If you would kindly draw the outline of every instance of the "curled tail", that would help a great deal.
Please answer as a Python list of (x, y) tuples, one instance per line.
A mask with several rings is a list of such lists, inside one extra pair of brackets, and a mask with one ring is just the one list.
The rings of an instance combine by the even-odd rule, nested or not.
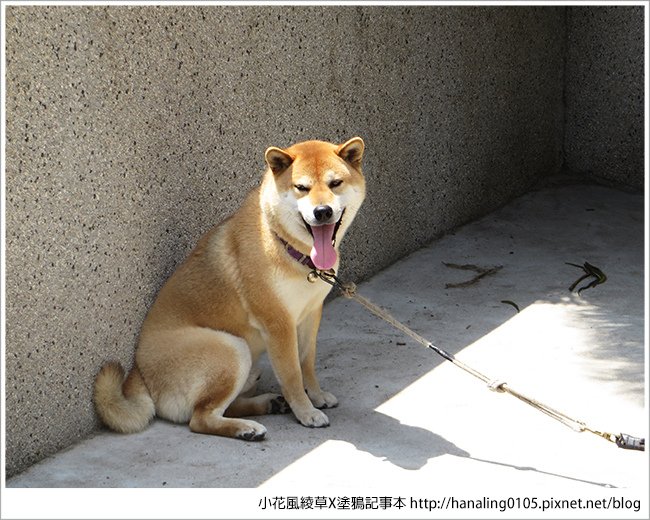
[(98, 414), (104, 423), (113, 430), (122, 433), (132, 433), (144, 430), (155, 414), (155, 405), (145, 385), (139, 369), (135, 365), (125, 380), (125, 371), (118, 362), (110, 362), (104, 365), (96, 377), (94, 395), (95, 406)]

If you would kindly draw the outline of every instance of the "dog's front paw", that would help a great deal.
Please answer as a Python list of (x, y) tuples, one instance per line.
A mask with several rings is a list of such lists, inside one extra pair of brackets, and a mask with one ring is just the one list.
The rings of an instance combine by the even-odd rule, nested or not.
[(330, 393), (325, 391), (321, 391), (314, 393), (308, 391), (308, 395), (313, 404), (316, 408), (320, 409), (335, 408), (338, 404), (338, 399), (334, 395)]
[(304, 426), (314, 428), (325, 427), (329, 426), (329, 420), (327, 416), (321, 411), (315, 408), (310, 409), (300, 413), (294, 413), (299, 422)]

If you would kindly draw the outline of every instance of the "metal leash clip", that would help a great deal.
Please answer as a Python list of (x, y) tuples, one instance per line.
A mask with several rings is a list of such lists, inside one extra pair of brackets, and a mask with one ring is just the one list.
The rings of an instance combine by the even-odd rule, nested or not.
[(317, 270), (313, 270), (307, 275), (307, 280), (312, 283), (316, 281), (319, 278), (330, 285), (339, 289), (343, 295), (348, 298), (354, 298), (356, 291), (356, 285), (352, 282), (344, 283), (337, 277), (334, 270), (331, 269), (327, 271)]

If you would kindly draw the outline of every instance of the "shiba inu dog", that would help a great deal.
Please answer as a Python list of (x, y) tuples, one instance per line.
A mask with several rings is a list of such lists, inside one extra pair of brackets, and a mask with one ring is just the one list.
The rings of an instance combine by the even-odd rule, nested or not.
[[(96, 378), (94, 398), (97, 412), (106, 425), (119, 432), (135, 432), (144, 429), (155, 415), (174, 422), (188, 422), (191, 431), (259, 441), (267, 434), (264, 425), (244, 417), (292, 411), (301, 425), (322, 428), (330, 423), (322, 409), (337, 406), (337, 398), (320, 387), (315, 371), (316, 342), (323, 302), (331, 287), (321, 281), (309, 282), (308, 275), (313, 269), (326, 270), (339, 268), (339, 244), (365, 198), (365, 181), (360, 167), (365, 144), (358, 136), (340, 145), (319, 141), (302, 142), (285, 149), (270, 147), (264, 152), (267, 166), (261, 185), (250, 192), (240, 208), (229, 218), (209, 231), (163, 286), (143, 322), (133, 368), (127, 377), (118, 362), (104, 365)], [(256, 361), (265, 350), (283, 393), (254, 395), (260, 372)]]

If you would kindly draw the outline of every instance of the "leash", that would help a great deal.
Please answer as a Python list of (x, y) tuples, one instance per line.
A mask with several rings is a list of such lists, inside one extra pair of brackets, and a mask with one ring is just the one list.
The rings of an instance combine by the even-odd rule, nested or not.
[(577, 420), (537, 400), (525, 395), (509, 386), (505, 381), (494, 380), (462, 362), (451, 354), (438, 347), (396, 319), (386, 311), (357, 293), (356, 285), (351, 282), (343, 283), (335, 274), (333, 270), (323, 271), (314, 269), (310, 272), (307, 278), (312, 284), (318, 278), (341, 291), (344, 296), (357, 302), (374, 314), (422, 345), (432, 350), (445, 359), (466, 372), (486, 383), (490, 390), (500, 393), (507, 393), (554, 419), (577, 432), (589, 432), (616, 444), (619, 448), (641, 451), (645, 451), (645, 439), (622, 433), (617, 434), (596, 430), (587, 426), (585, 422)]

